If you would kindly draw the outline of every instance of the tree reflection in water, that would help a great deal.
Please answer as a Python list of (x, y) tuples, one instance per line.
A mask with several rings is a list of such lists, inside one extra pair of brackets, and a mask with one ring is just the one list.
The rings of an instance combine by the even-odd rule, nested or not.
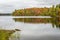
[(46, 23), (44, 24), (48, 23), (51, 23), (53, 28), (56, 27), (56, 28), (60, 28), (60, 24), (59, 20), (60, 22), (59, 17), (53, 17), (51, 18), (14, 18), (12, 19), (16, 22), (20, 22), (29, 23), (37, 24), (35, 23)]

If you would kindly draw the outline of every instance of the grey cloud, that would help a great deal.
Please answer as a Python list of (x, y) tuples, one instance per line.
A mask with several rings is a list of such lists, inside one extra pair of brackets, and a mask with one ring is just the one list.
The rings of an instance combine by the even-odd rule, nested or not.
[(0, 11), (4, 13), (5, 12), (9, 12), (13, 11), (14, 7), (13, 5), (1, 4), (0, 5)]
[(5, 12), (11, 12), (16, 9), (18, 9), (30, 7), (41, 7), (48, 6), (48, 7), (52, 5), (59, 4), (60, 2), (60, 0), (56, 1), (58, 0), (31, 0), (27, 1), (29, 0), (23, 1), (24, 0), (20, 1), (16, 1), (5, 3), (1, 3), (0, 6), (0, 11)]
[(3, 12), (11, 12), (16, 9), (27, 8), (27, 7), (31, 7), (32, 4), (32, 6), (36, 4), (35, 3), (29, 2), (22, 2), (18, 1), (16, 2), (6, 3), (0, 4), (0, 11)]
[(58, 0), (35, 0), (39, 2), (40, 5), (40, 2), (45, 2), (41, 5), (53, 5), (60, 4), (60, 0), (56, 1)]

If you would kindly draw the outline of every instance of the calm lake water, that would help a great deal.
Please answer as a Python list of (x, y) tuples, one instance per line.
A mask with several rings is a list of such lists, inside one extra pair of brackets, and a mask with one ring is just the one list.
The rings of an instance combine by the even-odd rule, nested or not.
[(58, 28), (53, 28), (51, 23), (43, 24), (45, 23), (41, 24), (42, 23), (38, 24), (26, 23), (20, 22), (16, 22), (12, 19), (15, 17), (9, 16), (0, 16), (0, 28), (5, 29), (20, 29), (21, 30), (21, 34), (20, 32), (21, 36), (20, 40), (60, 40), (60, 29)]

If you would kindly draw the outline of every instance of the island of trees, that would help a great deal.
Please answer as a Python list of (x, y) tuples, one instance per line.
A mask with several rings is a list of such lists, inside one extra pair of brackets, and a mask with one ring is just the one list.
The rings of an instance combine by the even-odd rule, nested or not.
[(15, 10), (12, 14), (12, 16), (51, 16), (53, 18), (14, 18), (15, 21), (21, 22), (34, 23), (52, 23), (54, 28), (54, 25), (58, 26), (56, 27), (60, 27), (60, 16), (59, 18), (60, 14), (60, 4), (57, 5), (52, 5), (52, 7), (48, 8), (47, 7), (41, 8), (28, 8)]

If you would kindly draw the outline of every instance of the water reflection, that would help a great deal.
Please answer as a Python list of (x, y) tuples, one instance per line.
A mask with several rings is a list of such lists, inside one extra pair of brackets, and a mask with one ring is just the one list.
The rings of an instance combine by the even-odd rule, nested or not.
[[(53, 37), (52, 37), (54, 39), (53, 37), (57, 36), (60, 37), (60, 36), (57, 35), (60, 35), (60, 29), (56, 28), (56, 26), (53, 28), (51, 23), (50, 20), (48, 19), (49, 21), (48, 22), (45, 22), (45, 21), (47, 21), (46, 19), (42, 19), (42, 22), (41, 23), (36, 23), (35, 21), (38, 20), (39, 18), (38, 19), (31, 19), (34, 20), (35, 23), (28, 23), (28, 22), (26, 24), (25, 19), (21, 19), (21, 18), (16, 18), (19, 19), (19, 21), (18, 20), (17, 21), (13, 18), (8, 17), (7, 18), (4, 16), (3, 17), (0, 17), (0, 27), (4, 29), (20, 29), (21, 30), (21, 34), (20, 34), (20, 40), (40, 40), (41, 39), (41, 40), (44, 40), (44, 39), (46, 37), (47, 38), (47, 36), (49, 36), (52, 35)], [(32, 21), (29, 19), (28, 20), (30, 20), (30, 22)], [(22, 22), (22, 20), (24, 21)], [(38, 22), (41, 21), (40, 20)], [(43, 22), (45, 22), (44, 24)], [(49, 24), (48, 22), (50, 22)], [(50, 40), (51, 38), (49, 39)], [(43, 21), (43, 20), (45, 20)], [(41, 37), (43, 37), (41, 38)], [(21, 20), (21, 21), (20, 20)], [(44, 36), (45, 36), (45, 37)], [(57, 37), (56, 37), (57, 38)], [(46, 40), (47, 40), (47, 39)]]
[(31, 23), (35, 24), (36, 23), (37, 24), (42, 23), (46, 24), (47, 23), (51, 23), (53, 28), (56, 27), (56, 28), (60, 28), (60, 25), (58, 19), (59, 21), (59, 19), (55, 17), (56, 18), (14, 18), (12, 19), (16, 22), (22, 22), (27, 23)]

